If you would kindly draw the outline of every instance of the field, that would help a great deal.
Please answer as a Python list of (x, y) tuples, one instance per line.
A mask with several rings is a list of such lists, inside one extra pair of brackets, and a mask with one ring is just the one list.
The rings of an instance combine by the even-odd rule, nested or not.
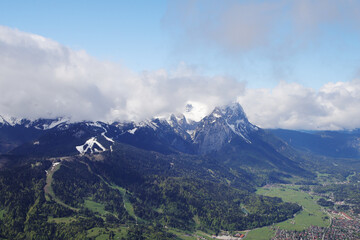
[[(134, 218), (136, 222), (141, 222), (145, 221), (141, 219), (136, 216), (132, 205), (128, 198), (126, 191), (127, 190), (123, 188), (109, 183), (106, 181), (105, 181), (103, 177), (99, 175), (97, 175), (100, 179), (110, 187), (119, 191), (122, 195), (123, 199), (124, 207), (130, 216)], [(93, 172), (88, 164), (85, 163), (83, 163), (87, 165), (90, 172)], [(90, 204), (90, 211), (91, 210), (95, 211), (91, 207), (95, 205), (93, 205)], [(86, 203), (85, 204), (86, 206)], [(89, 206), (88, 207), (89, 209)]]
[(51, 222), (59, 224), (60, 223), (64, 223), (66, 224), (76, 220), (75, 218), (71, 217), (66, 217), (58, 218), (48, 217), (48, 222)]
[(172, 228), (168, 231), (176, 235), (179, 239), (186, 240), (196, 240), (200, 238), (200, 237), (204, 238), (208, 240), (213, 239), (211, 236), (201, 231), (197, 231), (194, 233), (190, 232), (182, 231), (178, 229), (176, 229)]
[(0, 209), (0, 220), (2, 220), (4, 218), (5, 210)]
[[(279, 223), (273, 225), (282, 229), (293, 230), (302, 230), (306, 229), (312, 225), (315, 226), (327, 227), (330, 223), (328, 216), (316, 202), (319, 198), (317, 196), (313, 196), (305, 192), (299, 190), (299, 186), (281, 185), (272, 187), (266, 188), (265, 187), (258, 189), (257, 194), (259, 194), (274, 197), (279, 197), (283, 199), (283, 201), (297, 203), (303, 207), (303, 210), (299, 213), (293, 218), (286, 221)], [(246, 238), (247, 239), (270, 239), (273, 235), (275, 231), (267, 227), (256, 229), (250, 232)]]
[(331, 176), (330, 174), (322, 173), (317, 172), (317, 178), (320, 184), (321, 182), (322, 184), (325, 183), (329, 182), (330, 178), (331, 180)]
[(127, 236), (126, 235), (127, 231), (125, 227), (117, 228), (115, 229), (111, 228), (107, 228), (109, 229), (94, 227), (96, 228), (89, 229), (87, 232), (87, 237), (90, 238), (98, 240), (105, 240), (110, 239), (110, 235), (113, 235), (113, 239), (120, 239)]
[(142, 219), (138, 218), (135, 214), (133, 207), (127, 196), (126, 191), (125, 189), (115, 185), (111, 185), (109, 186), (120, 191), (122, 195), (124, 203), (124, 206), (129, 215), (135, 219), (135, 220), (140, 222), (143, 221)]
[(274, 230), (270, 229), (270, 227), (263, 227), (261, 228), (260, 228), (253, 230), (249, 232), (245, 239), (248, 240), (248, 239), (257, 240), (268, 240), (272, 238), (274, 236), (275, 232)]
[(105, 208), (104, 204), (95, 202), (89, 199), (86, 199), (84, 203), (84, 206), (90, 210), (97, 213), (101, 215), (106, 215), (104, 214), (110, 213), (106, 211)]

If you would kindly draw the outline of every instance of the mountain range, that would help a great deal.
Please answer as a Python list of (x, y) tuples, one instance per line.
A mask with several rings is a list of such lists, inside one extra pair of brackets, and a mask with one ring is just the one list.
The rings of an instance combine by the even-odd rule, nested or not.
[(112, 151), (115, 144), (127, 144), (145, 150), (158, 152), (164, 154), (186, 154), (210, 157), (216, 159), (223, 158), (222, 164), (239, 169), (246, 169), (250, 172), (262, 170), (269, 172), (278, 172), (309, 176), (309, 172), (304, 169), (296, 162), (283, 156), (272, 146), (267, 142), (269, 138), (268, 133), (249, 122), (240, 104), (234, 103), (229, 105), (216, 108), (199, 122), (189, 121), (181, 114), (176, 115), (172, 114), (169, 118), (155, 118), (139, 122), (116, 122), (110, 123), (85, 121), (72, 123), (68, 120), (60, 118), (54, 119), (39, 119), (32, 121), (24, 119), (19, 120), (12, 118), (6, 121), (4, 117), (0, 127), (0, 137), (1, 141), (0, 148), (2, 152), (17, 155), (55, 157), (101, 153), (107, 151)]
[[(183, 114), (173, 114), (167, 118), (155, 118), (138, 122), (73, 122), (65, 118), (31, 120), (0, 117), (0, 239), (21, 239), (34, 237), (40, 239), (80, 239), (89, 238), (89, 231), (96, 229), (117, 229), (127, 225), (127, 239), (169, 239), (176, 238), (167, 231), (167, 227), (189, 231), (201, 230), (207, 232), (217, 232), (221, 230), (242, 230), (266, 225), (285, 220), (302, 209), (299, 205), (282, 202), (279, 198), (266, 197), (254, 194), (257, 187), (273, 183), (313, 182), (318, 172), (326, 171), (345, 178), (353, 169), (347, 166), (357, 167), (356, 155), (357, 146), (352, 137), (355, 133), (344, 133), (352, 143), (328, 155), (323, 155), (322, 149), (340, 140), (325, 140), (318, 145), (302, 143), (302, 138), (318, 140), (323, 134), (281, 130), (264, 130), (250, 123), (239, 103), (218, 107), (198, 122), (187, 120)], [(325, 133), (333, 139), (338, 135), (334, 133)], [(316, 158), (309, 157), (308, 153), (316, 153)], [(141, 234), (135, 238), (131, 238), (132, 234)], [(139, 231), (138, 224), (142, 226)]]

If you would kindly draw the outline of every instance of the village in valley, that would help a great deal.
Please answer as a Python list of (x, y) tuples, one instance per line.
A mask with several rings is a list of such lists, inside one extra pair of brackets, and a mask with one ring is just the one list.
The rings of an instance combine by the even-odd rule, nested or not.
[[(313, 186), (290, 184), (273, 184), (267, 185), (259, 189), (257, 193), (269, 196), (276, 197), (281, 197), (284, 201), (295, 202), (302, 206), (303, 210), (287, 221), (247, 232), (241, 239), (271, 239), (275, 240), (296, 239), (302, 240), (309, 239), (313, 240), (318, 239), (329, 240), (334, 239), (338, 240), (347, 239), (360, 239), (360, 214), (357, 194), (360, 190), (358, 181), (352, 181), (347, 181), (327, 183)], [(228, 237), (222, 239), (237, 239)]]
[[(352, 203), (351, 198), (346, 198), (340, 201), (335, 192), (323, 192), (314, 190), (315, 187), (319, 187), (328, 186), (328, 184), (313, 186), (290, 184), (270, 184), (258, 189), (258, 194), (281, 197), (284, 201), (295, 202), (302, 206), (303, 210), (287, 221), (256, 229), (237, 232), (222, 231), (217, 235), (199, 236), (195, 239), (205, 239), (238, 240), (243, 239), (256, 240), (261, 239), (284, 240), (313, 240), (317, 239), (326, 240), (351, 240), (360, 239), (360, 212), (357, 204)], [(352, 183), (348, 181), (331, 183), (336, 187), (347, 186)]]
[[(342, 240), (360, 239), (360, 218), (359, 205), (353, 202), (358, 200), (352, 196), (352, 198), (346, 195), (346, 188), (353, 187), (359, 190), (358, 182), (343, 181), (331, 184), (327, 183), (317, 187), (312, 186), (310, 187), (299, 187), (297, 191), (300, 191), (306, 194), (308, 194), (307, 199), (317, 199), (316, 204), (321, 205), (321, 209), (327, 216), (321, 219), (329, 221), (328, 226), (323, 226), (311, 225), (307, 228), (302, 230), (292, 230), (275, 226), (270, 227), (276, 233), (272, 240), (299, 239), (305, 240), (305, 239)], [(342, 197), (337, 194), (337, 189), (343, 189), (338, 191), (345, 196), (340, 202), (339, 198)], [(295, 217), (294, 220), (288, 221), (292, 224), (296, 223)], [(326, 192), (324, 189), (331, 185), (331, 187)], [(295, 189), (298, 187), (295, 185), (291, 185)], [(331, 189), (336, 189), (334, 194)], [(307, 209), (303, 207), (303, 211)]]
[(276, 234), (273, 240), (298, 239), (310, 239), (315, 240), (313, 239), (336, 240), (355, 240), (360, 238), (360, 219), (359, 215), (356, 217), (351, 217), (347, 214), (343, 212), (339, 212), (334, 210), (327, 210), (331, 220), (330, 227), (325, 227), (311, 226), (307, 229), (302, 231), (292, 231), (276, 228)]

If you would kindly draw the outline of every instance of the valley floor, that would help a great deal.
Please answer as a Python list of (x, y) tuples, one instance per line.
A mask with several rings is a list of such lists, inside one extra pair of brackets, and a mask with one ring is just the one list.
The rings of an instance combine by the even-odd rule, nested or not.
[(345, 213), (345, 212), (331, 210), (320, 206), (317, 202), (321, 197), (309, 192), (301, 191), (300, 186), (292, 185), (274, 185), (270, 186), (266, 186), (258, 189), (257, 193), (263, 195), (282, 198), (284, 201), (297, 203), (303, 207), (303, 210), (292, 218), (280, 223), (274, 224), (270, 226), (255, 229), (250, 231), (244, 239), (255, 240), (267, 240), (272, 239), (276, 240), (291, 239), (359, 239), (360, 235), (360, 216), (356, 214)]
[[(262, 195), (274, 197), (281, 197), (283, 201), (296, 203), (302, 206), (303, 210), (290, 219), (283, 222), (252, 230), (237, 232), (222, 232), (217, 236), (205, 233), (201, 231), (191, 232), (185, 232), (177, 229), (169, 228), (168, 231), (176, 235), (178, 239), (188, 240), (205, 239), (229, 239), (263, 240), (302, 239), (359, 239), (360, 227), (360, 218), (358, 215), (354, 216), (349, 213), (335, 211), (321, 206), (316, 202), (322, 197), (316, 195), (312, 192), (308, 192), (301, 190), (301, 186), (288, 184), (282, 184), (280, 185), (268, 185), (258, 189), (257, 193)], [(109, 229), (105, 230), (101, 228), (96, 228), (88, 230), (88, 236), (97, 239), (109, 239), (109, 236), (113, 236), (117, 239), (126, 236), (127, 229), (126, 227), (117, 229)]]

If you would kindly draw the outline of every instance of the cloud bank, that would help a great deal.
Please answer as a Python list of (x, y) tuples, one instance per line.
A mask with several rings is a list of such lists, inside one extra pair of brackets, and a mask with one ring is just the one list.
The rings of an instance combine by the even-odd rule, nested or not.
[(205, 76), (197, 72), (195, 68), (180, 64), (178, 68), (172, 71), (161, 70), (149, 72), (136, 73), (117, 63), (100, 61), (90, 56), (84, 51), (76, 51), (44, 37), (1, 26), (0, 27), (0, 114), (17, 117), (36, 118), (42, 117), (48, 118), (60, 116), (70, 116), (74, 121), (85, 120), (101, 120), (105, 121), (124, 120), (141, 120), (152, 116), (165, 115), (171, 112), (183, 111), (187, 103), (192, 102), (203, 104), (209, 109), (219, 104), (225, 104), (236, 98), (244, 90), (244, 84), (239, 82), (232, 78), (219, 76)]
[(308, 88), (296, 83), (291, 83), (281, 82), (278, 86), (273, 89), (247, 89), (244, 95), (240, 96), (238, 100), (243, 106), (249, 118), (249, 120), (264, 128), (279, 128), (292, 129), (315, 130), (328, 130), (351, 129), (360, 128), (360, 80), (354, 80), (350, 82), (327, 83), (318, 91)]
[(187, 104), (192, 103), (194, 108), (199, 110), (201, 114), (191, 113), (186, 114), (198, 120), (216, 106), (229, 103), (237, 99), (243, 106), (251, 122), (265, 128), (312, 129), (350, 129), (360, 127), (360, 79), (347, 82), (327, 83), (317, 91), (296, 83), (280, 82), (274, 89), (246, 89), (244, 84), (232, 78), (220, 76), (206, 76), (201, 74), (194, 68), (182, 63), (173, 71), (160, 70), (148, 72), (136, 73), (117, 63), (100, 61), (90, 56), (84, 51), (75, 51), (49, 39), (5, 27), (0, 27), (0, 115), (31, 118), (48, 118), (62, 116), (71, 117), (72, 121), (91, 120), (113, 121), (118, 120), (139, 120), (155, 116), (162, 116), (176, 112), (184, 112)]
[[(222, 56), (250, 57), (255, 56), (255, 61), (261, 60), (265, 56), (274, 66), (274, 74), (284, 76), (282, 67), (288, 68), (288, 64), (293, 64), (291, 57), (302, 56), (302, 53), (312, 49), (316, 51), (320, 44), (327, 44), (332, 41), (338, 41), (345, 45), (354, 40), (348, 35), (338, 39), (331, 39), (334, 33), (341, 34), (352, 33), (358, 36), (360, 32), (360, 2), (351, 0), (293, 0), (255, 1), (230, 0), (226, 1), (208, 0), (175, 0), (170, 2), (166, 14), (163, 19), (164, 26), (178, 42), (179, 46), (191, 52), (201, 48), (214, 50)], [(360, 127), (360, 104), (359, 91), (360, 81), (341, 82), (340, 78), (336, 83), (329, 82), (316, 90), (296, 83), (282, 82), (272, 89), (246, 89), (245, 94), (239, 94), (238, 100), (243, 106), (250, 120), (254, 123), (265, 128), (318, 129), (348, 129)], [(340, 54), (346, 59), (346, 53), (339, 51), (335, 54)], [(237, 61), (239, 58), (229, 58)], [(315, 73), (313, 77), (315, 82)]]

